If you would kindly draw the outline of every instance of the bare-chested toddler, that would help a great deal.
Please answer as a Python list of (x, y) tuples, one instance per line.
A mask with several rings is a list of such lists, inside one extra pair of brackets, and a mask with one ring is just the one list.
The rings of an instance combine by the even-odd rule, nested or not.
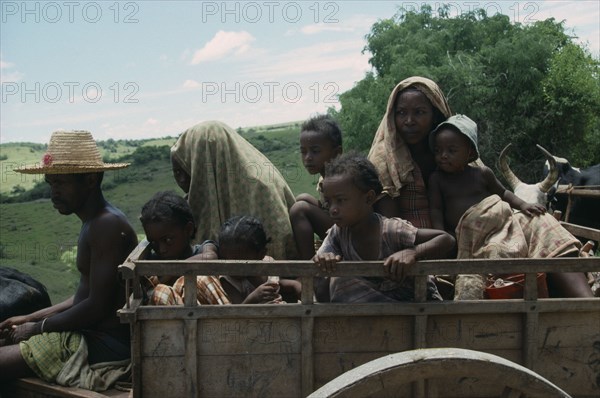
[(542, 214), (546, 211), (542, 205), (526, 202), (516, 196), (502, 185), (488, 166), (473, 166), (469, 164), (479, 158), (479, 154), (477, 146), (477, 124), (467, 116), (458, 114), (451, 117), (441, 124), (430, 134), (429, 143), (435, 157), (437, 168), (430, 177), (428, 190), (432, 224), (432, 228), (444, 230), (453, 234), (460, 219), (467, 209), (489, 196), (496, 194), (513, 208), (521, 211), (529, 216)]

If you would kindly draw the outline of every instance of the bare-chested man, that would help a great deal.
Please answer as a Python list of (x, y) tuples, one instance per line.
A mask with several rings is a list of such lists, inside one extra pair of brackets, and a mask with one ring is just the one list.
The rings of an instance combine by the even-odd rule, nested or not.
[(127, 167), (129, 164), (107, 164), (103, 162), (90, 132), (54, 132), (41, 165), (16, 169), (22, 173), (45, 174), (45, 181), (50, 185), (52, 202), (57, 211), (64, 215), (76, 214), (82, 222), (77, 248), (77, 268), (81, 275), (75, 295), (63, 302), (27, 315), (12, 317), (0, 324), (0, 332), (14, 345), (0, 346), (0, 382), (26, 376), (38, 376), (44, 380), (53, 382), (67, 360), (80, 346), (82, 338), (87, 345), (89, 364), (125, 360), (130, 357), (130, 339), (128, 325), (120, 323), (116, 311), (123, 306), (125, 299), (124, 289), (117, 274), (117, 268), (137, 244), (136, 234), (123, 213), (106, 201), (103, 196), (101, 186), (104, 171)]

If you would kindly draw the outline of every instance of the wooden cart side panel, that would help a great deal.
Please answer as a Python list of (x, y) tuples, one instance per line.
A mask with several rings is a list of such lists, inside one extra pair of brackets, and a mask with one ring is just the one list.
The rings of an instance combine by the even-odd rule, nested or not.
[[(464, 303), (408, 303), (400, 305), (353, 305), (315, 304), (272, 306), (145, 307), (136, 304), (122, 314), (122, 319), (132, 322), (135, 335), (132, 355), (137, 366), (134, 395), (138, 397), (186, 396), (195, 397), (230, 396), (235, 397), (306, 396), (306, 391), (317, 388), (344, 372), (371, 360), (391, 353), (414, 349), (416, 344), (431, 347), (460, 347), (492, 353), (523, 365), (532, 360), (534, 370), (577, 397), (597, 396), (600, 386), (600, 302), (586, 299), (548, 300), (540, 301), (504, 300)], [(474, 394), (497, 395), (495, 387), (467, 377), (460, 380), (445, 381), (442, 374), (440, 379), (430, 381), (426, 387), (439, 392), (441, 396), (470, 396)], [(580, 266), (566, 260), (561, 259), (545, 262), (532, 262), (532, 272), (537, 271), (536, 267), (553, 267), (558, 261), (570, 270)], [(198, 271), (184, 264), (190, 275)], [(474, 267), (475, 263), (466, 262), (463, 267)], [(246, 264), (236, 264), (230, 266), (244, 268)], [(299, 275), (308, 270), (300, 269)], [(373, 268), (364, 268), (367, 273)]]
[(241, 397), (287, 396), (291, 393), (296, 394), (301, 391), (302, 355), (302, 333), (301, 318), (255, 318), (204, 319), (198, 322), (198, 377), (201, 381), (200, 396), (205, 397), (222, 396), (224, 385), (228, 396)]
[(582, 313), (541, 313), (537, 342), (538, 342), (538, 359), (534, 370), (568, 392), (573, 396), (600, 396), (600, 304), (597, 311)]
[[(257, 317), (221, 319), (211, 318), (197, 320), (197, 378), (200, 397), (225, 395), (234, 397), (301, 396), (303, 375), (302, 366), (303, 355), (313, 360), (314, 372), (313, 389), (318, 388), (337, 376), (369, 361), (391, 353), (412, 349), (412, 328), (413, 316), (379, 315), (375, 316), (315, 317), (312, 340), (314, 352), (308, 353), (302, 350), (302, 318)], [(540, 313), (536, 342), (538, 359), (535, 371), (576, 396), (593, 396), (600, 389), (600, 313), (592, 311), (575, 313)], [(527, 336), (523, 326), (526, 318), (520, 313), (506, 314), (428, 315), (426, 340), (428, 347), (453, 347), (474, 349), (494, 354), (519, 364), (523, 363), (523, 345)], [(186, 374), (185, 357), (186, 349), (183, 338), (185, 320), (142, 320), (143, 387), (143, 397), (186, 396), (185, 379)], [(444, 396), (474, 396), (475, 392), (492, 395), (497, 394), (497, 386), (470, 378), (448, 381), (440, 373), (440, 379), (429, 381), (429, 388), (444, 392)]]

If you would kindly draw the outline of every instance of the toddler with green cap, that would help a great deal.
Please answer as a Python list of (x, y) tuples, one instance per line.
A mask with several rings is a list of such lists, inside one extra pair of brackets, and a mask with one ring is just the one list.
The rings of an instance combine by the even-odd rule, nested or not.
[(528, 216), (543, 214), (546, 210), (542, 205), (525, 202), (506, 189), (496, 177), (491, 169), (485, 166), (473, 166), (469, 164), (479, 158), (477, 145), (477, 126), (475, 122), (465, 115), (456, 114), (438, 125), (431, 133), (429, 137), (429, 144), (435, 157), (437, 168), (430, 176), (428, 187), (429, 203), (433, 228), (444, 230), (453, 234), (463, 214), (472, 206), (489, 196), (496, 194), (513, 208), (521, 211)]

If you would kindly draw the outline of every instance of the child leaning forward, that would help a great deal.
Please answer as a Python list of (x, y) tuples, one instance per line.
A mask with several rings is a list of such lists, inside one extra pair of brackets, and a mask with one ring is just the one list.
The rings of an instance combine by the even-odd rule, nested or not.
[[(230, 260), (254, 260), (273, 261), (273, 257), (267, 256), (267, 245), (271, 240), (267, 235), (261, 221), (254, 216), (234, 216), (222, 224), (218, 239), (219, 243), (218, 251), (219, 259)], [(256, 276), (242, 276), (224, 275), (220, 277), (220, 281), (232, 304), (275, 304), (289, 302), (296, 302), (300, 299), (301, 285), (298, 281), (276, 277)]]
[[(201, 244), (191, 245), (197, 229), (189, 204), (185, 199), (173, 192), (158, 192), (143, 206), (140, 219), (151, 249), (149, 260), (182, 260), (186, 259), (203, 260), (217, 259), (217, 249), (215, 243), (211, 241), (206, 241)], [(157, 305), (184, 305), (184, 276), (174, 276), (153, 276), (144, 281), (144, 291), (150, 304)], [(229, 304), (230, 302), (217, 277), (216, 276), (197, 276), (197, 304)]]
[[(329, 213), (334, 223), (320, 248), (314, 258), (315, 263), (325, 272), (333, 270), (341, 260), (356, 261), (371, 261), (382, 260), (386, 278), (376, 277), (361, 278), (351, 277), (331, 277), (329, 285), (330, 302), (386, 302), (409, 301), (414, 299), (413, 278), (407, 276), (408, 271), (418, 260), (448, 257), (456, 242), (451, 235), (443, 231), (417, 228), (399, 218), (387, 218), (373, 211), (373, 204), (382, 190), (376, 169), (370, 161), (360, 155), (352, 153), (340, 156), (327, 165), (323, 182), (324, 199), (329, 203)], [(428, 299), (442, 300), (433, 281), (429, 277), (428, 284)]]

